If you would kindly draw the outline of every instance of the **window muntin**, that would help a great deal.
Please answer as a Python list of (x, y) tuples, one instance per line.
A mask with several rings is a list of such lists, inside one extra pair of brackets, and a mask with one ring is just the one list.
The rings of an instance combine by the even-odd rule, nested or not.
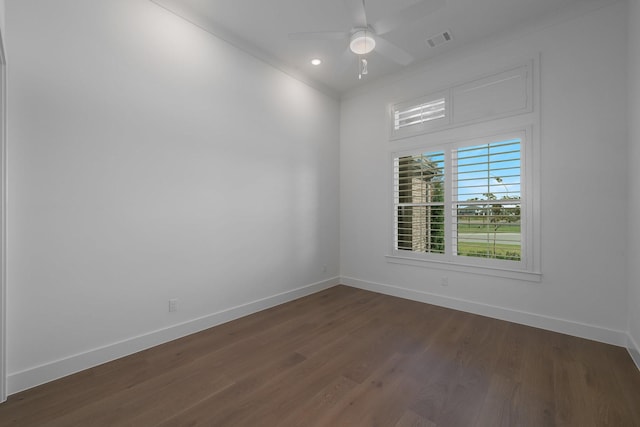
[(522, 157), (524, 150), (523, 138), (517, 134), (500, 138), (454, 143), (427, 150), (394, 155), (394, 251), (397, 256), (464, 264), (517, 269), (525, 267), (524, 228), (525, 213), (523, 208)]

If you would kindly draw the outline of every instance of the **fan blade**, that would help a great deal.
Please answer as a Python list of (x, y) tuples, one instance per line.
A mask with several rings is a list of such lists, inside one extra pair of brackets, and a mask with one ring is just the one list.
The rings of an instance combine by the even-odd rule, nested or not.
[(413, 62), (414, 58), (408, 53), (402, 49), (395, 45), (380, 37), (376, 37), (376, 44), (375, 51), (384, 56), (397, 63), (401, 65), (407, 65)]
[(325, 31), (323, 32), (307, 32), (291, 33), (287, 35), (290, 40), (342, 40), (347, 38), (351, 35), (347, 32), (337, 32)]
[(349, 10), (350, 10), (353, 18), (354, 26), (360, 28), (367, 28), (368, 26), (365, 7), (364, 0), (344, 0), (344, 2)]
[(371, 25), (377, 35), (381, 35), (389, 32), (401, 26), (408, 25), (434, 12), (442, 7), (446, 4), (446, 0), (423, 0), (403, 9), (393, 16), (379, 20), (374, 24)]

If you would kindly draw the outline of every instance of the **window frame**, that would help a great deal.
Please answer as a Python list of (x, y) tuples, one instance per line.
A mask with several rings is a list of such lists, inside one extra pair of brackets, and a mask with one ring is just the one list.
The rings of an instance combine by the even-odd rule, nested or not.
[[(539, 259), (540, 238), (539, 234), (539, 203), (537, 169), (534, 164), (535, 152), (538, 146), (534, 141), (533, 126), (522, 126), (514, 129), (489, 132), (482, 136), (477, 136), (473, 131), (465, 132), (458, 138), (446, 140), (433, 140), (424, 136), (418, 138), (418, 144), (406, 149), (393, 151), (390, 156), (390, 198), (391, 214), (389, 222), (391, 229), (389, 253), (386, 257), (388, 262), (395, 263), (465, 272), (532, 281), (541, 281)], [(479, 257), (453, 255), (452, 250), (454, 245), (452, 221), (455, 217), (452, 212), (454, 205), (453, 197), (454, 173), (452, 158), (453, 150), (461, 148), (510, 140), (520, 139), (521, 231), (521, 257), (520, 261), (491, 259)], [(396, 249), (396, 207), (394, 191), (395, 172), (394, 171), (395, 159), (404, 156), (445, 151), (445, 254), (423, 253)]]

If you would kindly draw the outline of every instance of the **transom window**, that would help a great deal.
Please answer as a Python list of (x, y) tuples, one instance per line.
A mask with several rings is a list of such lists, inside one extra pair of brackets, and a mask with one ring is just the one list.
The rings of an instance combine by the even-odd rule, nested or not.
[(434, 120), (442, 119), (446, 117), (446, 101), (444, 97), (414, 105), (410, 105), (402, 109), (403, 108), (394, 109), (394, 131), (413, 126), (419, 125)]

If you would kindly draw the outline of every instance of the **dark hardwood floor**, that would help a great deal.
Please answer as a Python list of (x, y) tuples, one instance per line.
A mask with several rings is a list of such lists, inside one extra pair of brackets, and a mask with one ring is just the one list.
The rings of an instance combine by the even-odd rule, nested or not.
[(0, 407), (0, 426), (348, 426), (414, 427), (423, 426), (640, 426), (640, 374), (625, 349), (466, 313), (340, 286), (318, 293), (14, 395)]

